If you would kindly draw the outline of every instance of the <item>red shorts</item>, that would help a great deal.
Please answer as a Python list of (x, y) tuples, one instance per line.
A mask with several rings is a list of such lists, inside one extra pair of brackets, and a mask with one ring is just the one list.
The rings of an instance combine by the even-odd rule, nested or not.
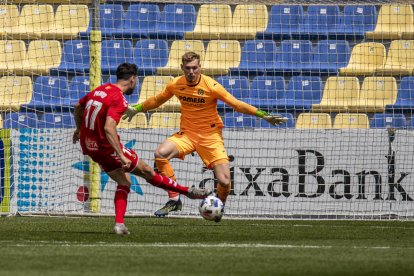
[[(94, 161), (100, 165), (102, 171), (109, 172), (113, 171), (117, 169), (122, 168), (122, 164), (119, 157), (116, 153), (115, 151), (111, 154), (103, 154), (98, 151), (87, 151), (86, 154)], [(138, 161), (139, 159), (137, 154), (131, 149), (125, 148), (121, 143), (121, 148), (123, 151), (125, 156), (132, 162), (130, 168), (125, 172), (131, 172), (138, 165)]]

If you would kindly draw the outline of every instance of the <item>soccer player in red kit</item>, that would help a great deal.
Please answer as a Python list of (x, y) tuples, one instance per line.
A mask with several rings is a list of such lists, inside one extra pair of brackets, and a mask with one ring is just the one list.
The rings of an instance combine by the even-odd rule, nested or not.
[(129, 173), (142, 177), (149, 183), (157, 187), (167, 190), (177, 192), (193, 199), (204, 198), (213, 192), (208, 189), (200, 189), (193, 187), (189, 188), (180, 185), (173, 180), (169, 178), (157, 173), (141, 159), (139, 159), (137, 154), (131, 149), (126, 148), (121, 144), (116, 128), (118, 123), (128, 106), (124, 94), (128, 95), (132, 94), (137, 82), (137, 67), (135, 64), (123, 63), (116, 70), (117, 80), (114, 84), (109, 83), (98, 87), (79, 100), (75, 107), (74, 114), (76, 125), (76, 129), (73, 135), (73, 143), (80, 141), (83, 154), (90, 156), (91, 159), (99, 164), (102, 170), (106, 172), (118, 185), (115, 194), (114, 202), (115, 206), (115, 223), (114, 232), (121, 235), (130, 234), (124, 223), (124, 217), (127, 205), (127, 198), (130, 191), (131, 181)]

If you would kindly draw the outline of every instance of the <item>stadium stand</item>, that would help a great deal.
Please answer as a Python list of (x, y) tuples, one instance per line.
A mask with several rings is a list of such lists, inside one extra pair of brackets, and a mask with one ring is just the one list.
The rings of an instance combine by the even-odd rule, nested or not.
[(7, 113), (4, 120), (3, 125), (4, 128), (38, 128), (39, 126), (39, 122), (36, 113), (32, 112), (15, 112), (11, 113)]
[(243, 114), (244, 113), (235, 112), (229, 111), (231, 112), (226, 112), (224, 115), (223, 122), (225, 127), (228, 128), (252, 128), (256, 127), (256, 119), (254, 116)]
[(402, 114), (385, 114), (379, 113), (381, 114), (374, 114), (374, 115), (371, 120), (371, 128), (403, 128), (407, 127), (406, 117)]
[(49, 31), (54, 29), (54, 13), (52, 5), (39, 5), (36, 4), (32, 5), (25, 5), (22, 7), (18, 22), (18, 28), (13, 28), (10, 34), (13, 38), (22, 39), (37, 39), (41, 38), (43, 33), (48, 33)]
[(115, 74), (117, 68), (119, 64), (126, 62), (130, 62), (133, 55), (133, 48), (131, 40), (103, 40), (102, 43), (102, 54), (101, 69), (103, 74)]
[(7, 76), (0, 78), (0, 111), (19, 111), (21, 106), (21, 105), (29, 103), (32, 97), (33, 90), (33, 86), (31, 78), (27, 76)]
[(289, 81), (285, 95), (285, 100), (278, 102), (276, 107), (279, 111), (279, 109), (298, 112), (302, 112), (311, 110), (313, 104), (318, 104), (321, 102), (322, 92), (322, 81), (320, 77), (312, 76), (293, 76)]
[(376, 75), (395, 75), (399, 76), (408, 75), (413, 75), (414, 65), (414, 40), (395, 40), (391, 42), (385, 64), (381, 67), (375, 70)]
[(75, 128), (75, 123), (74, 118), (72, 113), (67, 112), (64, 112), (60, 113), (43, 113), (40, 115), (38, 124), (39, 128)]
[[(240, 100), (244, 101), (245, 100), (249, 97), (249, 82), (246, 76), (224, 76), (222, 77), (218, 77), (217, 80), (225, 89), (235, 97)], [(221, 109), (231, 109), (231, 108), (219, 100), (218, 103), (218, 108)]]
[(312, 73), (323, 74), (331, 74), (329, 73), (337, 74), (340, 68), (347, 66), (350, 58), (350, 47), (348, 41), (342, 40), (320, 40), (317, 44), (313, 53), (311, 61), (308, 68)]
[(255, 39), (257, 32), (263, 32), (267, 28), (268, 18), (268, 13), (266, 5), (256, 4), (250, 4), (248, 5), (237, 5), (235, 8), (232, 19), (232, 23), (231, 28), (227, 30), (227, 32), (220, 34), (220, 39)]
[[(141, 103), (147, 99), (163, 91), (168, 82), (173, 78), (170, 76), (148, 76), (144, 78), (142, 83), (141, 90), (140, 90), (138, 103)], [(172, 98), (158, 108), (155, 110), (157, 111), (179, 112), (181, 106), (180, 103), (176, 97), (172, 97)]]
[(16, 69), (13, 71), (17, 74), (32, 75), (44, 75), (49, 74), (51, 68), (58, 67), (61, 62), (62, 52), (60, 42), (55, 40), (33, 40), (29, 44), (25, 61), (22, 68)]
[(5, 5), (0, 5), (0, 34), (2, 38), (6, 38), (9, 37), (12, 32), (18, 28), (19, 16), (19, 11), (17, 5), (7, 5), (3, 4)]
[(333, 124), (333, 128), (336, 129), (366, 129), (370, 128), (369, 119), (367, 115), (366, 114), (354, 113), (340, 113), (335, 116)]
[(398, 91), (397, 96), (396, 102), (394, 104), (390, 105), (391, 104), (386, 105), (386, 109), (385, 111), (390, 113), (394, 112), (396, 113), (401, 112), (405, 113), (412, 112), (414, 108), (414, 77), (403, 77), (401, 80)]
[(294, 117), (292, 113), (276, 113), (283, 117), (289, 118), (288, 119), (288, 121), (279, 125), (275, 126), (272, 125), (267, 122), (267, 121), (260, 119), (257, 121), (256, 122), (256, 127), (265, 128), (294, 128), (295, 126), (295, 121)]
[(339, 25), (340, 25), (340, 11), (338, 6), (334, 5), (311, 5), (307, 7), (307, 12), (304, 17), (304, 21), (300, 29), (300, 39), (327, 39), (330, 34), (335, 35)]
[[(122, 29), (123, 27), (124, 10), (121, 4), (101, 4), (99, 13), (100, 19), (100, 27), (101, 33), (103, 38), (107, 38), (109, 39), (113, 37), (114, 32)], [(92, 26), (91, 22), (92, 18), (91, 16), (88, 29), (84, 32), (79, 33), (80, 37), (84, 38), (89, 37)]]
[(159, 112), (152, 114), (149, 121), (149, 128), (171, 128), (175, 129), (179, 128), (181, 115), (180, 113)]
[(128, 120), (120, 120), (120, 121), (117, 127), (120, 128), (126, 129), (141, 128), (148, 128), (148, 124), (146, 116), (144, 113), (138, 113), (132, 118), (131, 122), (128, 122)]
[(61, 73), (68, 74), (82, 74), (89, 73), (90, 65), (90, 55), (89, 51), (90, 49), (90, 45), (89, 40), (68, 40), (64, 42), (63, 53), (62, 57), (61, 62), (58, 66), (50, 69), (50, 75), (57, 75)]
[(138, 66), (138, 74), (142, 76), (151, 75), (155, 75), (156, 71), (158, 67), (163, 67), (167, 65), (169, 53), (168, 43), (166, 40), (150, 39), (142, 39), (137, 42), (133, 50), (134, 63)]
[(229, 68), (234, 67), (238, 67), (240, 63), (241, 54), (241, 50), (239, 41), (235, 40), (212, 40), (208, 43), (207, 47), (204, 60), (201, 66), (203, 74), (212, 75), (227, 75), (229, 72)]
[(24, 66), (26, 59), (26, 52), (27, 54), (25, 42), (21, 40), (0, 40), (0, 73), (5, 74), (9, 73), (10, 74), (17, 70), (21, 70)]
[(341, 75), (355, 76), (372, 75), (376, 70), (384, 65), (386, 56), (386, 52), (385, 47), (383, 44), (375, 42), (368, 42), (364, 43), (360, 43), (353, 47), (351, 54), (350, 60), (347, 66), (339, 69)]
[(327, 113), (300, 113), (298, 117), (296, 123), (296, 129), (328, 129), (332, 128), (332, 124), (330, 115)]
[(341, 23), (338, 28), (335, 32), (337, 38), (354, 39), (363, 39), (366, 32), (374, 31), (377, 20), (377, 13), (375, 5), (348, 5), (344, 7), (343, 15), (341, 19)]
[(250, 84), (249, 97), (245, 101), (250, 104), (256, 107), (261, 109), (268, 110), (274, 109), (279, 101), (285, 98), (285, 81), (283, 77), (279, 76), (256, 76)]
[[(273, 71), (286, 74), (300, 73), (301, 71), (305, 71), (310, 68), (311, 59), (312, 55), (312, 43), (308, 40), (285, 40), (281, 42), (280, 49), (276, 56), (276, 61), (274, 64)], [(267, 71), (271, 71), (273, 69), (268, 67)]]
[(4, 128), (3, 127), (3, 121), (1, 113), (0, 115), (0, 129)]
[(72, 109), (75, 104), (76, 104), (78, 100), (90, 92), (90, 81), (89, 76), (74, 76), (69, 83), (69, 86), (67, 100), (66, 104), (67, 104), (66, 108)]
[(89, 11), (87, 5), (59, 5), (56, 10), (56, 12), (54, 17), (53, 28), (41, 34), (41, 37), (47, 39), (73, 39), (77, 37), (80, 32), (86, 32), (88, 28), (90, 20)]

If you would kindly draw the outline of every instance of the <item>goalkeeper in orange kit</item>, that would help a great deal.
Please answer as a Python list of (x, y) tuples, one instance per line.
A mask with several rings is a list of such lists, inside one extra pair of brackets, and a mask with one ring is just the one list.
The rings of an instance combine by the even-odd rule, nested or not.
[[(129, 106), (123, 118), (131, 120), (133, 116), (139, 112), (145, 112), (157, 108), (175, 95), (181, 103), (181, 114), (180, 131), (167, 138), (155, 151), (155, 162), (159, 172), (163, 175), (175, 180), (175, 174), (169, 160), (173, 158), (184, 159), (186, 155), (196, 151), (206, 166), (213, 170), (218, 182), (217, 191), (217, 196), (225, 203), (231, 188), (229, 163), (222, 136), (223, 123), (217, 111), (217, 101), (220, 100), (232, 107), (236, 111), (262, 118), (274, 126), (288, 121), (279, 115), (272, 115), (237, 99), (227, 92), (223, 86), (213, 79), (201, 73), (200, 56), (193, 52), (187, 52), (182, 57), (181, 68), (184, 75), (175, 78), (168, 83), (163, 91), (155, 96), (148, 99), (140, 104)], [(155, 212), (156, 216), (162, 217), (173, 211), (182, 210), (182, 203), (177, 192), (168, 191), (169, 199), (165, 206)]]

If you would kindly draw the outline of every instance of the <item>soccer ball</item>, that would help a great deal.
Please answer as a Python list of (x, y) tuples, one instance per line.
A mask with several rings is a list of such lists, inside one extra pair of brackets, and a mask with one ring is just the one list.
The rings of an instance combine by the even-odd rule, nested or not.
[(222, 216), (223, 216), (224, 210), (224, 205), (222, 201), (218, 198), (215, 196), (211, 195), (201, 201), (199, 208), (200, 215), (206, 220), (215, 221), (217, 222), (220, 221)]

